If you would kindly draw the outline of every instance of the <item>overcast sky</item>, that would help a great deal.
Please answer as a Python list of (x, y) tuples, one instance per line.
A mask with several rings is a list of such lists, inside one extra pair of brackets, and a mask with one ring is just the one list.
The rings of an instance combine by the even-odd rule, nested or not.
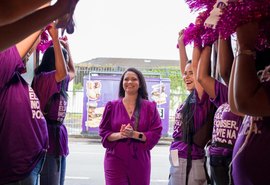
[[(191, 13), (184, 1), (185, 0), (80, 0), (76, 8), (75, 13), (76, 28), (74, 34), (68, 35), (72, 53), (75, 63), (77, 63), (100, 57), (134, 58), (153, 59), (168, 59), (179, 60), (178, 52), (176, 48), (178, 32), (180, 29), (185, 27), (195, 20), (195, 14)], [(188, 49), (188, 55), (191, 56), (189, 47)]]

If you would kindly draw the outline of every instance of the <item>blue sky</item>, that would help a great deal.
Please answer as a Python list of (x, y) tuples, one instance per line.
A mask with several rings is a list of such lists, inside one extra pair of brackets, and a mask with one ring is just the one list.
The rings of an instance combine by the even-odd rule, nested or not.
[[(153, 59), (170, 59), (175, 60), (180, 59), (176, 48), (178, 32), (180, 29), (185, 27), (195, 20), (195, 14), (191, 13), (184, 1), (185, 0), (80, 0), (76, 8), (75, 13), (76, 28), (74, 34), (68, 36), (72, 53), (75, 63), (77, 63), (100, 57), (134, 58)], [(190, 49), (188, 46), (188, 55), (191, 56)]]

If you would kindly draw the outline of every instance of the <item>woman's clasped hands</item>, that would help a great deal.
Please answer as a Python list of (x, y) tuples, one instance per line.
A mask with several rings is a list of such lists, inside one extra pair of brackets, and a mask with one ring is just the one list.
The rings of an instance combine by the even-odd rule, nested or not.
[(133, 127), (129, 124), (125, 125), (127, 124), (122, 124), (120, 130), (121, 139), (127, 138), (131, 138), (133, 137), (133, 133), (134, 131)]

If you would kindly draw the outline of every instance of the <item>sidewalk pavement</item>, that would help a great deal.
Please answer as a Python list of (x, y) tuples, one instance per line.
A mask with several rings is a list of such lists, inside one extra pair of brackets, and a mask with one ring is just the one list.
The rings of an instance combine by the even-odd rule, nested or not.
[[(101, 138), (98, 136), (87, 136), (69, 135), (69, 142), (80, 142), (95, 143), (99, 143), (101, 142)], [(159, 140), (158, 145), (170, 145), (172, 141), (172, 138), (167, 137), (163, 137)]]

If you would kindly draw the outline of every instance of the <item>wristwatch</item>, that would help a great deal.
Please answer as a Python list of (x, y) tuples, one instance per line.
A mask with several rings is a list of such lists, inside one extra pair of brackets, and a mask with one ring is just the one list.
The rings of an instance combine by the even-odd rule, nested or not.
[(139, 139), (141, 140), (143, 137), (143, 133), (140, 132), (138, 136)]

